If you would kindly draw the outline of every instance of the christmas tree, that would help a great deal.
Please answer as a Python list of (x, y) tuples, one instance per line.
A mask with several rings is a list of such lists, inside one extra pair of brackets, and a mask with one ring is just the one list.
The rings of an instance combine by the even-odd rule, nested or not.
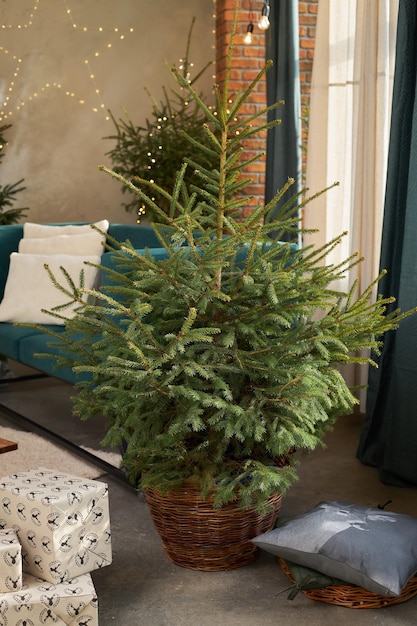
[[(138, 177), (134, 184), (116, 172), (102, 168), (129, 189), (157, 217), (156, 230), (166, 258), (155, 258), (150, 251), (136, 251), (127, 243), (109, 242), (117, 259), (117, 269), (107, 271), (110, 283), (98, 291), (87, 291), (91, 298), (83, 302), (84, 289), (54, 283), (79, 302), (79, 314), (66, 322), (66, 356), (58, 361), (89, 377), (79, 383), (73, 409), (84, 419), (101, 412), (107, 419), (106, 443), (125, 446), (124, 464), (131, 481), (165, 492), (191, 481), (204, 496), (213, 495), (215, 507), (236, 500), (242, 507), (262, 510), (270, 494), (284, 491), (298, 478), (292, 451), (318, 447), (338, 416), (351, 413), (357, 401), (339, 371), (340, 364), (372, 362), (363, 353), (363, 349), (378, 351), (385, 332), (393, 330), (405, 314), (385, 311), (391, 299), (372, 300), (373, 282), (363, 293), (335, 291), (331, 285), (360, 260), (355, 255), (337, 267), (325, 263), (326, 254), (340, 243), (340, 237), (319, 249), (279, 241), (280, 233), (293, 232), (295, 242), (303, 231), (297, 197), (280, 207), (280, 199), (291, 185), (291, 180), (266, 206), (259, 204), (244, 222), (240, 212), (247, 202), (245, 187), (251, 183), (241, 175), (251, 160), (242, 159), (242, 141), (271, 127), (274, 122), (259, 125), (239, 117), (239, 111), (267, 68), (268, 64), (244, 93), (228, 93), (228, 73), (223, 87), (215, 86), (215, 114), (177, 68), (170, 69), (178, 84), (199, 107), (205, 138), (203, 143), (183, 132), (197, 156), (185, 158), (173, 188), (165, 188)], [(276, 204), (281, 208), (271, 221), (263, 219)], [(169, 205), (166, 211), (153, 198), (158, 194)], [(205, 157), (208, 151), (216, 166), (207, 167)], [(192, 169), (196, 182), (187, 182), (186, 173)], [(233, 38), (227, 67), (230, 74)], [(255, 115), (265, 120), (265, 110)], [(63, 309), (53, 314), (66, 317)]]

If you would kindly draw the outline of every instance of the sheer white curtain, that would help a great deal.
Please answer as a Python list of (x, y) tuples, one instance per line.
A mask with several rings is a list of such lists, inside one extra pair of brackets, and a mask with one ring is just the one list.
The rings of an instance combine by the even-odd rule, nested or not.
[[(337, 181), (339, 185), (307, 205), (304, 216), (305, 228), (320, 230), (304, 239), (306, 244), (313, 243), (318, 246), (347, 230), (342, 242), (329, 256), (327, 262), (336, 264), (356, 252), (365, 258), (338, 287), (348, 289), (357, 278), (361, 291), (378, 274), (386, 175), (395, 52), (398, 0), (319, 0), (310, 107), (306, 183), (311, 195)], [(345, 372), (350, 384), (367, 384), (367, 368), (361, 367)], [(360, 392), (362, 406), (366, 394)]]

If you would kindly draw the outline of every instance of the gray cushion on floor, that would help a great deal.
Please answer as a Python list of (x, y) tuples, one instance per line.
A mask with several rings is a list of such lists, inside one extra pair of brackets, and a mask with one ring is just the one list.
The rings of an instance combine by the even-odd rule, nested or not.
[(417, 520), (409, 516), (374, 508), (334, 501), (326, 501), (320, 503), (307, 512), (284, 522), (276, 528), (253, 539), (256, 545), (280, 557), (382, 595), (398, 596), (410, 578), (417, 570)]

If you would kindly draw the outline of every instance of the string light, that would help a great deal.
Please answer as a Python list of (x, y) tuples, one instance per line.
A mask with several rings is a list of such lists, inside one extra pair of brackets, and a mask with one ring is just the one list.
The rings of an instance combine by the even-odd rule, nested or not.
[(247, 27), (247, 30), (245, 35), (243, 41), (245, 45), (251, 45), (253, 41), (254, 21), (254, 16), (253, 11), (252, 0), (250, 2), (249, 23)]
[[(107, 51), (114, 49), (116, 41), (124, 41), (128, 33), (133, 33), (133, 27), (124, 32), (118, 27), (107, 29), (102, 26), (92, 27), (80, 23), (74, 17), (68, 1), (64, 0), (62, 11), (70, 26), (72, 32), (77, 32), (85, 36), (98, 33), (104, 37), (99, 46), (95, 49), (85, 58), (80, 60), (86, 71), (95, 96), (100, 101), (91, 109), (97, 113), (107, 108), (104, 103), (93, 66), (94, 62), (102, 56)], [(24, 61), (16, 55), (11, 54), (6, 47), (0, 46), (0, 54), (8, 55), (14, 62), (13, 76), (5, 90), (4, 101), (0, 106), (0, 122), (6, 118), (12, 116), (15, 111), (20, 111), (28, 104), (34, 101), (42, 95), (51, 90), (59, 90), (62, 95), (72, 99), (82, 105), (86, 106), (86, 99), (73, 91), (64, 87), (60, 82), (49, 81), (40, 86), (24, 100), (20, 99), (12, 106), (13, 97), (17, 100), (15, 94), (18, 84), (18, 80)], [(42, 0), (34, 0), (34, 5), (26, 23), (17, 25), (9, 24), (4, 24), (0, 26), (5, 31), (20, 31), (33, 25), (35, 13)], [(155, 154), (149, 154), (149, 165), (150, 175), (152, 170), (156, 171), (158, 166), (158, 157), (163, 149), (163, 145), (159, 144), (155, 148)], [(213, 0), (213, 23), (212, 34), (215, 35), (216, 5), (216, 0)], [(145, 215), (146, 209), (143, 204), (139, 209), (137, 217), (138, 221)], [(160, 129), (170, 120), (164, 116), (157, 121)], [(191, 74), (187, 70), (185, 78), (191, 84)], [(185, 107), (189, 106), (189, 101), (184, 97), (183, 103)], [(215, 50), (215, 37), (211, 48)], [(194, 64), (190, 63), (188, 68), (193, 69)], [(155, 182), (155, 175), (149, 181)], [(14, 46), (19, 39), (15, 38)], [(107, 114), (106, 119), (111, 119)], [(215, 59), (212, 66), (215, 67)]]
[(2, 23), (1, 28), (5, 30), (6, 29), (10, 30), (14, 28), (16, 28), (20, 30), (22, 29), (26, 29), (32, 25), (35, 11), (37, 10), (40, 0), (35, 0), (35, 3), (31, 10), (29, 14), (28, 20), (27, 22), (23, 24), (19, 24), (15, 27), (11, 24), (3, 24)]
[(261, 16), (258, 22), (258, 28), (261, 30), (266, 30), (269, 28), (270, 24), (269, 16), (270, 14), (270, 9), (269, 0), (264, 0), (264, 5), (262, 9)]
[[(95, 30), (100, 33), (108, 32), (117, 35), (120, 41), (125, 40), (125, 34), (120, 32), (120, 28), (116, 27), (112, 29), (105, 29), (101, 26), (91, 29), (86, 26), (78, 26), (73, 18), (71, 9), (69, 7), (66, 12), (74, 30), (81, 30), (84, 34)], [(90, 59), (85, 59), (84, 63), (93, 86), (94, 92), (99, 100), (99, 107), (93, 107), (92, 111), (96, 113), (100, 110), (108, 110), (101, 96), (101, 92), (96, 82), (95, 75), (92, 69)], [(110, 49), (114, 46), (111, 41), (104, 44), (103, 49)], [(93, 54), (94, 59), (100, 57), (102, 52), (99, 50), (95, 50)], [(109, 114), (104, 117), (107, 121), (110, 119)], [(128, 32), (133, 33), (135, 29), (130, 28)]]
[[(65, 12), (73, 30), (88, 35), (95, 32), (103, 34), (107, 39), (92, 54), (92, 61), (85, 59), (84, 64), (93, 88), (93, 92), (99, 103), (90, 109), (94, 112), (107, 111), (108, 107), (104, 103), (99, 86), (96, 82), (96, 77), (91, 64), (106, 51), (114, 48), (115, 41), (125, 41), (126, 35), (134, 32), (133, 27), (123, 32), (119, 27), (105, 29), (101, 26), (97, 27), (89, 27), (85, 25), (79, 25), (73, 18), (71, 9), (65, 0)], [(51, 88), (60, 89), (65, 95), (75, 99), (81, 105), (86, 105), (86, 97), (76, 97), (74, 92), (62, 90), (62, 85), (56, 82), (46, 83), (35, 92), (28, 96), (24, 100), (20, 100), (12, 106), (17, 85), (23, 62), (21, 58), (13, 54), (4, 46), (0, 46), (0, 54), (7, 55), (13, 60), (15, 65), (12, 78), (5, 88), (5, 93), (0, 104), (0, 123), (12, 116), (14, 111), (19, 111), (28, 103), (36, 99), (40, 93)], [(42, 0), (34, 0), (34, 4), (29, 14), (26, 22), (15, 25), (9, 23), (1, 25), (1, 29), (9, 32), (15, 30), (19, 31), (30, 28), (33, 24), (36, 12)], [(104, 119), (109, 120), (110, 116), (106, 114)]]
[(246, 34), (244, 38), (244, 43), (248, 45), (250, 45), (251, 44), (253, 39), (252, 35), (254, 27), (254, 25), (251, 21), (248, 25)]

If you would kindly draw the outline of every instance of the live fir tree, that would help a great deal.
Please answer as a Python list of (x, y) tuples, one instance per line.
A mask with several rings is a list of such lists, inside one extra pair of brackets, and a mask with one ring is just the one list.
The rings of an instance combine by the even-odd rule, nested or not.
[[(26, 188), (22, 184), (24, 179), (21, 179), (12, 184), (0, 185), (0, 225), (6, 225), (18, 223), (20, 219), (26, 215), (27, 207), (21, 208), (15, 208), (13, 206), (17, 199), (17, 195)], [(0, 126), (0, 165), (5, 155), (5, 149), (7, 145), (7, 141), (5, 135), (6, 131), (11, 128), (11, 124), (4, 124)], [(0, 378), (10, 377), (10, 370), (5, 356), (0, 353)]]
[[(177, 85), (176, 89), (163, 87), (164, 99), (159, 102), (149, 94), (152, 104), (152, 116), (146, 119), (144, 126), (136, 125), (126, 110), (124, 117), (118, 120), (110, 113), (117, 133), (104, 138), (115, 142), (114, 147), (106, 154), (110, 157), (113, 169), (127, 179), (134, 182), (136, 176), (156, 183), (160, 187), (171, 190), (174, 185), (178, 168), (186, 155), (193, 157), (198, 154), (201, 164), (210, 169), (215, 166), (215, 157), (210, 150), (202, 154), (201, 145), (211, 146), (203, 125), (204, 114), (189, 89), (189, 85), (196, 89), (196, 84), (213, 63), (208, 63), (193, 76), (194, 67), (190, 59), (190, 47), (195, 18), (193, 18), (188, 35), (185, 56), (180, 62), (178, 69), (186, 85)], [(121, 189), (129, 195), (129, 200), (124, 205), (127, 212), (136, 214), (139, 222), (144, 219), (151, 221), (160, 219), (159, 214), (141, 200), (127, 185)], [(169, 201), (154, 188), (153, 196), (159, 207), (165, 211), (169, 210)], [(196, 183), (194, 171), (190, 168), (183, 174), (186, 184)], [(189, 142), (184, 131), (199, 145)], [(203, 95), (198, 95), (203, 100)]]
[[(233, 38), (224, 86), (215, 86), (216, 114), (207, 106), (177, 68), (170, 70), (179, 86), (188, 91), (204, 119), (204, 144), (184, 133), (194, 150), (194, 158), (185, 158), (173, 189), (164, 189), (141, 178), (132, 183), (116, 173), (102, 168), (132, 191), (159, 218), (154, 227), (167, 258), (157, 260), (149, 250), (137, 252), (127, 243), (111, 242), (119, 267), (108, 274), (115, 286), (86, 292), (92, 296), (88, 304), (82, 302), (83, 290), (70, 283), (66, 286), (55, 284), (79, 301), (79, 313), (68, 321), (65, 336), (67, 356), (58, 361), (89, 377), (78, 384), (73, 409), (83, 419), (101, 413), (107, 420), (106, 444), (125, 444), (124, 464), (131, 481), (166, 492), (189, 481), (200, 487), (203, 498), (212, 493), (216, 507), (231, 501), (261, 510), (272, 493), (285, 491), (298, 477), (292, 451), (318, 447), (338, 416), (351, 413), (357, 401), (339, 371), (340, 364), (372, 362), (370, 358), (357, 355), (365, 349), (379, 350), (384, 333), (395, 328), (405, 313), (387, 312), (391, 299), (372, 300), (373, 282), (363, 293), (335, 291), (331, 285), (359, 261), (355, 255), (336, 267), (325, 263), (326, 254), (341, 242), (339, 238), (318, 249), (279, 242), (281, 233), (291, 231), (296, 241), (301, 230), (297, 198), (285, 205), (271, 222), (263, 219), (286, 191), (292, 181), (265, 206), (260, 202), (244, 222), (240, 216), (249, 199), (246, 189), (250, 182), (240, 175), (251, 161), (244, 159), (241, 145), (245, 140), (277, 123), (255, 125), (258, 118), (267, 119), (263, 110), (247, 121), (238, 115), (266, 68), (243, 93), (232, 94), (228, 88), (233, 47)], [(168, 214), (152, 198), (156, 192), (170, 204)], [(187, 171), (192, 170), (198, 183), (185, 183)], [(205, 167), (207, 151), (217, 165)], [(53, 314), (65, 317), (65, 309)]]
[[(26, 188), (22, 185), (24, 179), (21, 179), (16, 182), (11, 184), (7, 184), (3, 186), (0, 185), (0, 225), (4, 225), (17, 223), (20, 219), (26, 215), (27, 207), (19, 208), (14, 208), (13, 204), (17, 201), (16, 195)], [(0, 126), (0, 165), (5, 155), (5, 148), (7, 144), (5, 136), (6, 131), (12, 127), (9, 123), (4, 125)]]

